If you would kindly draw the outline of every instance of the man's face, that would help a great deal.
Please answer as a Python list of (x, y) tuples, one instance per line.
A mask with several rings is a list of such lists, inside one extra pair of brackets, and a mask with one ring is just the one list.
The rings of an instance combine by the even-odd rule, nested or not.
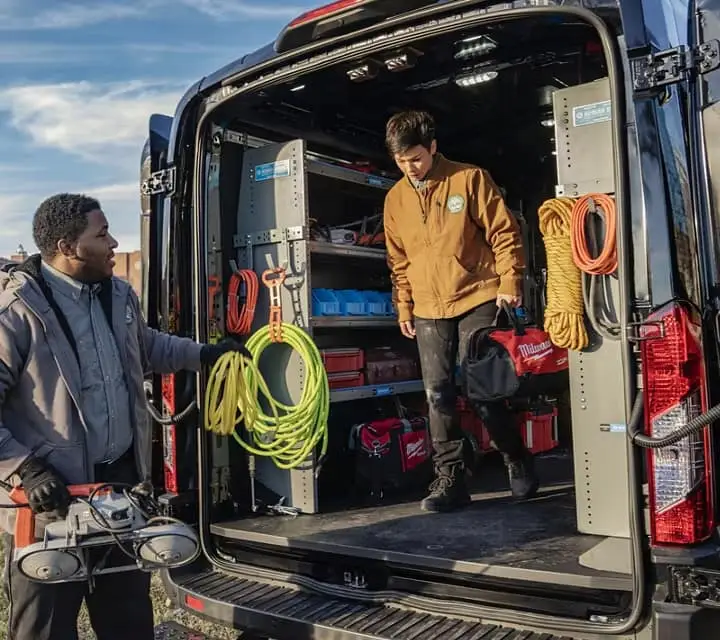
[(433, 159), (437, 148), (436, 141), (432, 141), (430, 150), (421, 145), (414, 146), (403, 152), (394, 155), (394, 159), (401, 172), (411, 180), (416, 182), (424, 179), (432, 167)]
[(102, 210), (96, 209), (88, 213), (88, 226), (71, 247), (72, 252), (70, 258), (78, 279), (90, 283), (100, 281), (111, 276), (115, 265), (114, 256), (114, 250), (119, 244), (109, 232), (109, 224)]

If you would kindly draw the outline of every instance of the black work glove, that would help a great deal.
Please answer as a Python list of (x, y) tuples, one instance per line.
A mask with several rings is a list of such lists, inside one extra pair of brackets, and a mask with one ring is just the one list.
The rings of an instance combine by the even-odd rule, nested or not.
[(252, 356), (245, 346), (236, 340), (229, 338), (221, 341), (216, 344), (205, 344), (202, 348), (200, 354), (200, 360), (203, 365), (212, 367), (223, 354), (230, 352), (237, 352), (246, 357), (252, 359)]
[(23, 489), (26, 495), (29, 505), (33, 512), (37, 514), (42, 513), (55, 512), (62, 517), (66, 514), (71, 498), (66, 485), (55, 470), (50, 464), (39, 458), (29, 457), (20, 467), (17, 472), (20, 477)]

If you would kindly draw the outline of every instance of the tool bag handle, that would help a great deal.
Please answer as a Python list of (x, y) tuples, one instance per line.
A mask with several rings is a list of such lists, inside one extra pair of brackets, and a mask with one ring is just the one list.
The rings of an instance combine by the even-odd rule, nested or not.
[(523, 324), (516, 314), (514, 309), (504, 300), (502, 300), (499, 306), (493, 322), (492, 327), (498, 327), (501, 315), (505, 314), (516, 335), (525, 335), (525, 328)]

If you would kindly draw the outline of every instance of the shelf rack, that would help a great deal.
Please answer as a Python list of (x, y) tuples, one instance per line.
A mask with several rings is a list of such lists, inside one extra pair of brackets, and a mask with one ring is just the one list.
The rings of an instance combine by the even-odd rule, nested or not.
[[(382, 265), (386, 260), (385, 249), (329, 243), (311, 239), (308, 188), (308, 175), (315, 174), (380, 190), (379, 195), (393, 186), (394, 181), (386, 177), (371, 174), (307, 153), (303, 139), (276, 143), (225, 132), (225, 139), (245, 146), (242, 164), (242, 175), (238, 205), (237, 232), (233, 242), (237, 267), (254, 269), (260, 275), (265, 269), (280, 266), (286, 268), (286, 280), (281, 292), (283, 321), (297, 325), (311, 333), (320, 329), (332, 339), (333, 332), (345, 329), (380, 329), (396, 327), (397, 319), (391, 316), (348, 316), (340, 317), (312, 316), (312, 288), (317, 285), (317, 274), (327, 273), (328, 265), (315, 260), (313, 256), (343, 259), (369, 260)], [(313, 465), (288, 471), (279, 470), (269, 460), (257, 459), (256, 478), (276, 493), (286, 498), (286, 503), (306, 513), (315, 513), (318, 509), (317, 486)], [(298, 354), (289, 350), (281, 357), (283, 364), (263, 367), (263, 375), (278, 399), (287, 404), (298, 403), (303, 389), (305, 376), (304, 363)], [(331, 403), (341, 403), (359, 399), (387, 397), (423, 391), (422, 381), (408, 381), (331, 390)], [(257, 309), (267, 309), (269, 305), (268, 290), (261, 285), (257, 305)], [(258, 313), (253, 330), (267, 322), (265, 314)]]

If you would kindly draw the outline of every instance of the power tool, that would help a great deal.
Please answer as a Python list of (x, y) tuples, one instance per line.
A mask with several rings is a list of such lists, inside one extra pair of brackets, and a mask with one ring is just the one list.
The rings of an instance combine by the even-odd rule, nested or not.
[[(152, 489), (146, 482), (135, 486), (114, 484), (97, 484), (69, 485), (68, 490), (72, 499), (64, 518), (43, 522), (44, 528), (41, 536), (36, 536), (36, 527), (40, 521), (28, 505), (25, 493), (21, 487), (9, 488), (9, 495), (17, 510), (12, 561), (23, 575), (32, 580), (45, 583), (88, 581), (92, 587), (94, 576), (138, 569), (147, 571), (174, 568), (188, 564), (197, 558), (200, 548), (196, 533), (191, 527), (174, 518), (160, 515), (160, 508), (152, 494)], [(107, 562), (111, 551), (117, 547), (127, 558), (127, 563)]]

